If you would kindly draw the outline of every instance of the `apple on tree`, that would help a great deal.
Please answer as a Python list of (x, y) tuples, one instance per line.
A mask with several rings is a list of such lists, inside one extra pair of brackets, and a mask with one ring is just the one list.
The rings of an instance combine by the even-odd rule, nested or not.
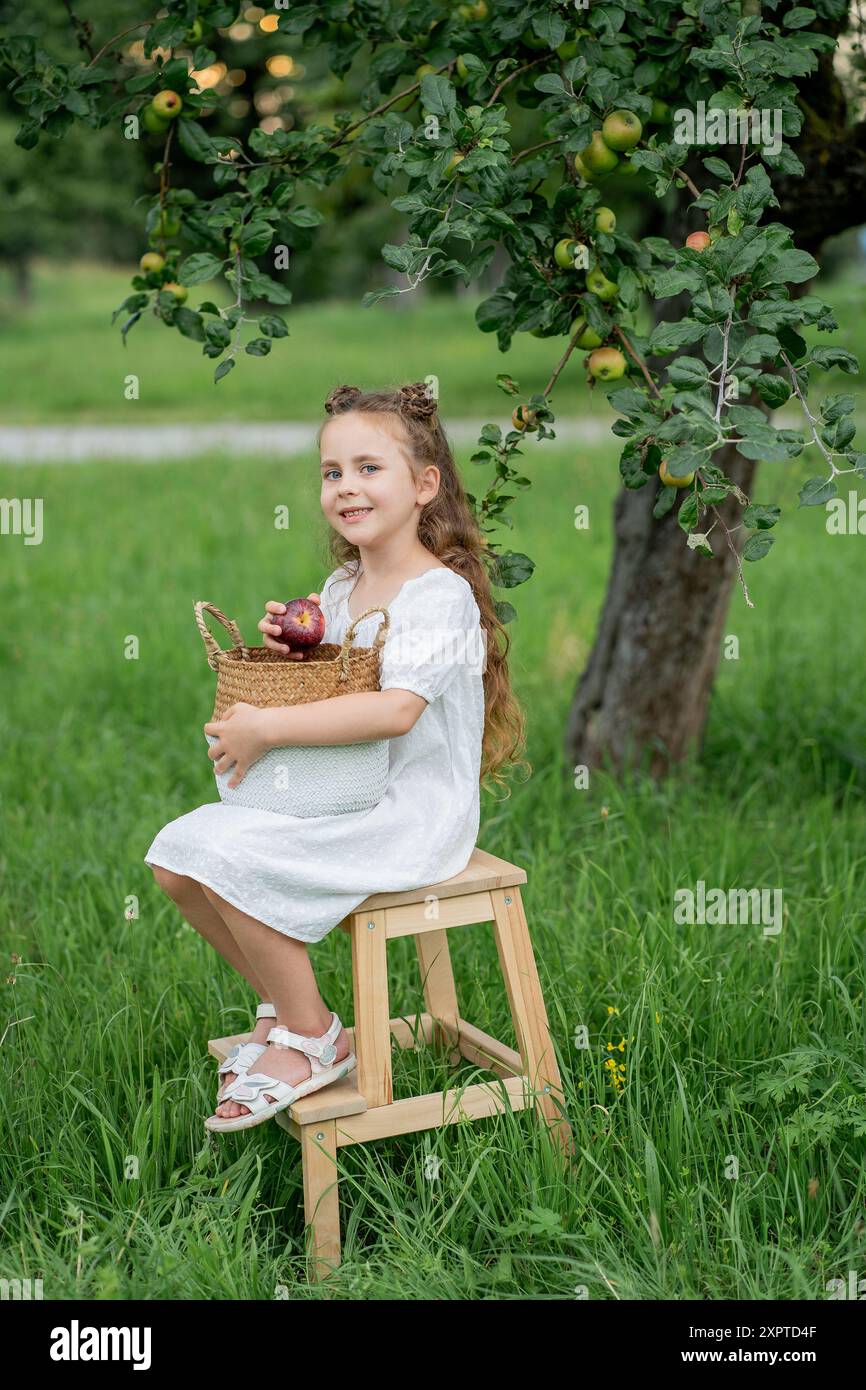
[(575, 345), (582, 350), (588, 350), (602, 346), (603, 340), (588, 324), (585, 317), (580, 316), (572, 323), (570, 332), (573, 337), (576, 333)]
[(165, 267), (165, 260), (163, 256), (155, 252), (147, 252), (140, 257), (139, 266), (142, 272), (146, 274), (159, 272)]
[(152, 104), (148, 104), (143, 110), (141, 114), (141, 122), (145, 130), (152, 134), (164, 134), (169, 127), (170, 121), (159, 115), (154, 108)]
[(659, 467), (659, 476), (663, 484), (667, 486), (682, 487), (688, 486), (693, 482), (695, 475), (694, 471), (682, 477), (675, 477), (668, 472), (667, 461), (663, 459)]
[(590, 142), (579, 154), (582, 164), (589, 169), (592, 175), (601, 176), (611, 172), (619, 162), (619, 156), (603, 139), (601, 131), (595, 131)]
[(178, 304), (183, 304), (188, 297), (188, 288), (175, 281), (169, 281), (162, 285), (161, 290), (171, 294)]
[(152, 99), (151, 106), (158, 116), (164, 120), (171, 120), (178, 116), (184, 105), (179, 94), (169, 89), (165, 89), (157, 93)]
[(522, 430), (535, 427), (537, 423), (537, 412), (524, 405), (520, 405), (513, 410), (512, 415), (512, 423), (515, 429)]
[(608, 279), (599, 267), (595, 267), (586, 274), (586, 288), (603, 302), (609, 302), (615, 298), (619, 288), (618, 283)]
[(180, 219), (175, 213), (167, 209), (163, 209), (155, 222), (151, 236), (158, 238), (175, 237), (180, 231)]
[(630, 150), (639, 142), (642, 134), (642, 123), (635, 113), (624, 109), (617, 109), (608, 115), (603, 122), (601, 134), (604, 142), (610, 150), (620, 153)]
[(572, 155), (575, 171), (587, 182), (596, 182), (598, 177), (587, 165), (578, 152)]
[(712, 240), (709, 234), (705, 231), (697, 231), (690, 234), (686, 239), (685, 246), (696, 251), (702, 252), (710, 246)]
[(604, 207), (600, 207), (596, 209), (595, 218), (595, 229), (600, 232), (608, 234), (612, 234), (615, 230), (616, 226), (616, 217), (614, 213), (610, 208)]
[(609, 347), (603, 347), (592, 352), (588, 359), (590, 373), (596, 379), (604, 381), (612, 381), (620, 379), (625, 373), (627, 365), (625, 357), (622, 352), (615, 348)]

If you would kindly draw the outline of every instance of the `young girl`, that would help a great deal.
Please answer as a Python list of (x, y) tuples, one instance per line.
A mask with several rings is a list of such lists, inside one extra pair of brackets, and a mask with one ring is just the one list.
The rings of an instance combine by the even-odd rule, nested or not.
[[(422, 887), (461, 872), (471, 858), (479, 826), (479, 782), (488, 778), (504, 787), (501, 765), (523, 759), (524, 717), (510, 689), (507, 668), (508, 636), (496, 615), (482, 555), (484, 542), (470, 509), (435, 406), (423, 383), (388, 392), (367, 392), (341, 385), (324, 405), (329, 417), (320, 431), (322, 510), (329, 525), (330, 556), (339, 563), (317, 595), (327, 623), (323, 641), (340, 644), (353, 618), (378, 604), (388, 608), (391, 626), (381, 654), (380, 690), (348, 694), (295, 706), (262, 709), (240, 702), (203, 728), (218, 739), (207, 750), (218, 774), (233, 769), (229, 785), (236, 786), (253, 763), (272, 747), (390, 740), (388, 786), (382, 800), (369, 810), (305, 818), (212, 801), (167, 824), (155, 837), (144, 859), (189, 922), (248, 981), (261, 1000), (250, 1041), (235, 1047), (218, 1070), (225, 1078), (208, 1130), (239, 1130), (257, 1125), (308, 1093), (342, 1076), (355, 1065), (347, 1033), (319, 995), (307, 950), (372, 893)], [(266, 646), (288, 655), (273, 618), (285, 605), (271, 600), (259, 625)], [(356, 627), (355, 645), (371, 647), (383, 615), (375, 611)]]

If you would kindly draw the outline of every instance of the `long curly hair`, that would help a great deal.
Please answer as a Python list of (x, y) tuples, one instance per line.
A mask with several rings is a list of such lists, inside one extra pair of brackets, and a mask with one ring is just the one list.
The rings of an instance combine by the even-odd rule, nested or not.
[[(486, 563), (487, 544), (471, 511), (452, 452), (437, 413), (437, 404), (424, 383), (414, 382), (392, 391), (367, 391), (346, 384), (334, 388), (324, 405), (329, 418), (350, 411), (396, 417), (396, 437), (400, 440), (416, 477), (426, 466), (435, 465), (441, 474), (438, 495), (421, 509), (417, 534), (425, 548), (470, 584), (487, 637), (487, 655), (483, 676), (485, 712), (480, 781), (504, 789), (505, 798), (511, 793), (501, 769), (509, 764), (526, 769), (527, 778), (533, 768), (523, 756), (526, 732), (524, 714), (511, 689), (508, 669), (509, 635), (496, 613)], [(328, 538), (330, 557), (351, 575), (357, 574), (360, 563), (359, 548), (331, 527)], [(324, 421), (317, 434), (317, 443), (328, 421)]]

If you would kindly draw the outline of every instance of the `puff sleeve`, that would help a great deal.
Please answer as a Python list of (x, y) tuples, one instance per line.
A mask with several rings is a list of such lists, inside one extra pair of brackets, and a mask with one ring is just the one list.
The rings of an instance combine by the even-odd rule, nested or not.
[(383, 649), (380, 673), (381, 690), (396, 688), (408, 690), (431, 702), (446, 690), (461, 669), (482, 674), (486, 652), (485, 633), (480, 622), (480, 613), (470, 585), (461, 577), (452, 574), (449, 578), (431, 583), (423, 582), (394, 619)]

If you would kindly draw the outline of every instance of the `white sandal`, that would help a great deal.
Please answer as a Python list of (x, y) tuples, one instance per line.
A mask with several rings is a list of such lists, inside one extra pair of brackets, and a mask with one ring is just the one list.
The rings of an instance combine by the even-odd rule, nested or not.
[[(228, 1098), (228, 1092), (241, 1078), (266, 1050), (267, 1044), (247, 1042), (234, 1045), (218, 1068), (218, 1077), (223, 1076), (230, 1072), (236, 1073), (235, 1080), (227, 1083), (218, 1091), (217, 1106)], [(276, 1009), (272, 1003), (261, 1003), (256, 1010), (256, 1020), (267, 1017), (277, 1019)]]
[[(227, 1088), (225, 1098), (247, 1106), (249, 1113), (226, 1119), (211, 1114), (205, 1121), (205, 1128), (211, 1131), (229, 1132), (251, 1128), (271, 1118), (300, 1098), (317, 1090), (344, 1076), (357, 1066), (356, 1055), (350, 1051), (345, 1058), (335, 1062), (335, 1042), (343, 1026), (338, 1017), (334, 1012), (328, 1031), (318, 1037), (300, 1035), (282, 1026), (273, 1027), (268, 1034), (268, 1041), (278, 1047), (298, 1049), (310, 1059), (311, 1076), (293, 1085), (259, 1072), (245, 1075)], [(266, 1094), (275, 1098), (269, 1102), (263, 1098)]]

